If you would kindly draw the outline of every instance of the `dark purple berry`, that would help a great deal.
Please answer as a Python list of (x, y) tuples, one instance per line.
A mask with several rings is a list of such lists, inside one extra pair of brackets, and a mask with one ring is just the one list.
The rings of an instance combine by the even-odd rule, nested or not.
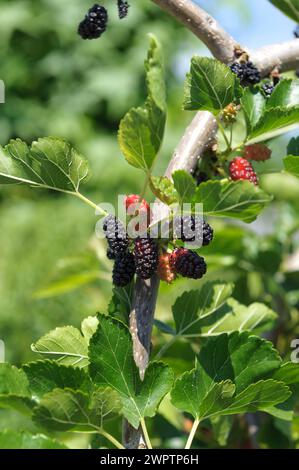
[(172, 265), (177, 273), (184, 277), (195, 279), (200, 279), (206, 274), (207, 270), (207, 266), (204, 259), (196, 253), (190, 250), (183, 248), (178, 248), (173, 252), (172, 259)]
[(175, 218), (174, 223), (174, 234), (180, 239), (184, 242), (189, 243), (198, 241), (202, 241), (202, 246), (207, 246), (213, 239), (213, 230), (210, 225), (206, 222), (200, 216), (186, 215), (182, 217)]
[(129, 11), (130, 6), (128, 2), (129, 1), (123, 0), (118, 0), (118, 8), (119, 18), (121, 19), (125, 18), (128, 14), (128, 9)]
[(79, 25), (78, 30), (78, 34), (84, 39), (96, 39), (100, 37), (106, 30), (108, 19), (108, 14), (106, 8), (98, 4), (96, 4), (91, 8), (89, 9), (83, 21)]
[(109, 215), (104, 219), (103, 230), (105, 234), (109, 247), (107, 253), (108, 259), (116, 259), (116, 257), (120, 256), (126, 253), (129, 246), (129, 242), (125, 227), (122, 222), (118, 220), (115, 216)]
[(125, 253), (124, 255), (116, 258), (113, 269), (113, 284), (118, 287), (124, 287), (130, 283), (133, 279), (135, 274), (135, 267), (134, 256), (130, 253)]
[(234, 63), (230, 65), (230, 68), (233, 73), (235, 73), (240, 80), (242, 86), (247, 86), (251, 84), (256, 84), (260, 82), (261, 80), (261, 75), (259, 71), (254, 65), (251, 61), (250, 61), (242, 63), (238, 62), (234, 62)]
[(139, 237), (135, 241), (134, 254), (136, 270), (137, 276), (144, 280), (151, 278), (155, 273), (157, 271), (159, 259), (158, 246), (154, 240), (148, 237), (144, 238)]

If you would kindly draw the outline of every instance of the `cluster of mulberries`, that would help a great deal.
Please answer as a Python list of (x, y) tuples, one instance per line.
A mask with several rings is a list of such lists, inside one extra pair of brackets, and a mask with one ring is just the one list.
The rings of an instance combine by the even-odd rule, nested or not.
[[(107, 28), (108, 18), (108, 14), (107, 9), (103, 6), (98, 4), (94, 4), (88, 11), (84, 19), (80, 23), (78, 27), (78, 33), (82, 39), (86, 39), (90, 40), (99, 38), (105, 32)], [(124, 0), (117, 0), (119, 18), (122, 19), (126, 17), (128, 13), (129, 7), (128, 1)]]
[[(114, 261), (113, 274), (113, 284), (119, 287), (124, 287), (132, 281), (135, 275), (144, 280), (150, 279), (156, 272), (160, 279), (168, 283), (172, 283), (178, 275), (195, 279), (199, 279), (206, 273), (207, 267), (204, 259), (195, 252), (185, 248), (175, 248), (171, 253), (167, 252), (167, 243), (164, 239), (158, 242), (150, 237), (147, 232), (142, 236), (135, 237), (129, 236), (123, 223), (114, 216), (108, 214), (103, 223), (103, 230), (108, 244), (107, 257)], [(207, 246), (213, 239), (213, 230), (209, 224), (200, 217), (191, 215), (175, 218), (172, 231), (174, 240), (179, 240), (185, 242), (202, 242), (202, 246)], [(151, 212), (148, 204), (145, 200), (139, 201), (139, 196), (135, 195), (126, 196), (125, 203), (128, 218), (146, 211), (147, 215), (146, 219), (149, 226)]]
[[(113, 284), (119, 287), (123, 287), (130, 283), (133, 279), (135, 274), (143, 279), (149, 279), (157, 271), (159, 258), (158, 253), (158, 246), (155, 241), (150, 238), (146, 235), (135, 239), (130, 239), (123, 223), (114, 216), (108, 215), (104, 220), (103, 225), (103, 229), (108, 245), (107, 256), (110, 260), (114, 260), (113, 275)], [(130, 205), (134, 209), (130, 216), (146, 212), (147, 225), (150, 221), (150, 210), (149, 206), (145, 200), (138, 204), (139, 196), (135, 195), (131, 195), (126, 197), (125, 204), (128, 215), (130, 212)]]
[(129, 239), (124, 226), (120, 221), (113, 216), (109, 215), (104, 219), (103, 229), (108, 243), (107, 258), (114, 260), (113, 277), (113, 284), (119, 287), (123, 287), (131, 282), (134, 277), (135, 273), (142, 279), (149, 279), (156, 272), (158, 265), (158, 246), (155, 241), (148, 237), (139, 237), (135, 240)]
[(230, 65), (230, 68), (233, 73), (235, 73), (240, 80), (242, 86), (247, 86), (256, 84), (260, 82), (261, 80), (261, 75), (259, 71), (251, 61), (246, 61), (248, 62), (235, 62)]

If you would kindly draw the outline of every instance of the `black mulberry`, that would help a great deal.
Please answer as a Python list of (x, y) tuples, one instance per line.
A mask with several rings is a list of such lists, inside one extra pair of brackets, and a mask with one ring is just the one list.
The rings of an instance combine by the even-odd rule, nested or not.
[(213, 231), (212, 227), (199, 216), (186, 215), (182, 217), (175, 219), (174, 224), (174, 231), (176, 236), (184, 242), (189, 243), (202, 240), (202, 246), (207, 246), (213, 239)]
[(91, 8), (89, 9), (83, 21), (79, 25), (78, 30), (78, 34), (84, 39), (90, 39), (88, 40), (99, 38), (105, 31), (107, 26), (108, 18), (108, 14), (106, 8), (98, 4), (96, 4)]
[(137, 276), (145, 280), (151, 278), (156, 271), (157, 271), (159, 259), (158, 246), (154, 240), (148, 237), (146, 238), (140, 238), (140, 237), (135, 240), (134, 254), (136, 269)]
[(259, 71), (254, 65), (251, 61), (250, 61), (242, 63), (236, 62), (230, 65), (230, 67), (231, 71), (237, 75), (241, 82), (242, 86), (247, 86), (251, 84), (256, 84), (260, 82), (261, 80), (261, 75)]
[(126, 253), (129, 246), (129, 242), (125, 227), (122, 222), (118, 220), (115, 216), (109, 215), (104, 219), (103, 230), (105, 234), (109, 247), (107, 253), (108, 259), (115, 259), (120, 256)]
[(129, 1), (123, 0), (118, 0), (118, 6), (119, 18), (121, 19), (125, 18), (128, 14), (128, 9), (129, 11), (130, 6), (128, 2)]
[(128, 252), (122, 256), (118, 256), (115, 261), (113, 271), (113, 284), (118, 287), (124, 287), (130, 283), (133, 279), (135, 274), (135, 267), (134, 256)]
[(196, 253), (190, 250), (182, 248), (178, 248), (173, 252), (172, 257), (172, 265), (177, 273), (184, 277), (195, 279), (199, 279), (203, 277), (207, 271), (207, 266), (205, 260), (200, 256)]

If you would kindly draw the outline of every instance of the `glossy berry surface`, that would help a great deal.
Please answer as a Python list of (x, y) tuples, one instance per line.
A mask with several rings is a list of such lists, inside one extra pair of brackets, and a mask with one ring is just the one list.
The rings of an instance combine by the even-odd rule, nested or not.
[(115, 216), (109, 215), (104, 219), (103, 230), (107, 240), (109, 249), (108, 247), (107, 255), (109, 259), (114, 259), (118, 256), (127, 252), (129, 245), (129, 241), (127, 235), (126, 230), (122, 222), (118, 220)]
[(207, 270), (207, 266), (203, 257), (192, 251), (184, 248), (178, 248), (173, 252), (172, 257), (171, 263), (174, 270), (179, 274), (184, 277), (195, 279), (200, 279), (206, 274)]
[(202, 219), (202, 217), (190, 215), (186, 215), (182, 217), (175, 218), (174, 223), (174, 232), (176, 237), (187, 243), (196, 242), (200, 242), (201, 240), (203, 246), (208, 245), (213, 239), (213, 230), (209, 224)]
[(78, 29), (78, 33), (82, 39), (86, 40), (86, 39), (90, 40), (99, 38), (106, 30), (108, 19), (108, 14), (106, 9), (102, 5), (96, 4), (91, 8), (90, 8), (83, 21), (79, 25)]
[(113, 269), (113, 284), (118, 287), (123, 287), (129, 284), (133, 280), (135, 273), (135, 267), (134, 256), (130, 253), (125, 253), (124, 255), (116, 258)]
[(235, 157), (231, 162), (229, 167), (231, 179), (235, 181), (242, 180), (246, 180), (256, 185), (258, 184), (258, 178), (251, 164), (247, 159), (240, 157)]
[(260, 82), (261, 80), (261, 75), (259, 71), (250, 60), (247, 62), (235, 62), (232, 64), (230, 66), (231, 71), (236, 74), (240, 81), (243, 86), (247, 86), (252, 84), (256, 84)]
[(123, 0), (118, 0), (118, 11), (119, 17), (120, 19), (124, 19), (128, 14), (128, 9), (129, 11), (130, 6), (128, 2), (129, 1)]
[(158, 246), (154, 240), (148, 237), (144, 238), (139, 237), (135, 240), (134, 255), (135, 262), (136, 268), (136, 273), (140, 278), (145, 280), (150, 278), (157, 272), (159, 258), (158, 253)]

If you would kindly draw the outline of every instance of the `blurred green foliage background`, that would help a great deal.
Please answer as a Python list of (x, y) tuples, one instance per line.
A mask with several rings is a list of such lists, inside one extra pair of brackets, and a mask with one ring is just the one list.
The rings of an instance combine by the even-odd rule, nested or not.
[[(0, 0), (0, 77), (6, 85), (6, 103), (0, 107), (0, 144), (5, 145), (10, 138), (19, 137), (29, 142), (41, 136), (52, 135), (64, 137), (80, 150), (90, 161), (92, 177), (82, 189), (93, 201), (115, 203), (119, 194), (138, 192), (143, 184), (140, 173), (127, 165), (120, 153), (117, 142), (117, 131), (120, 120), (129, 108), (142, 102), (145, 96), (143, 63), (148, 44), (147, 32), (156, 34), (164, 48), (168, 89), (168, 117), (166, 138), (156, 169), (157, 174), (163, 170), (191, 115), (181, 110), (183, 91), (183, 69), (194, 53), (205, 51), (197, 39), (148, 0), (131, 0), (132, 6), (127, 20), (118, 21), (115, 2), (111, 0), (100, 2), (109, 7), (110, 19), (108, 31), (98, 41), (83, 41), (76, 33), (77, 25), (91, 5), (91, 0)], [(68, 324), (79, 325), (83, 317), (106, 311), (111, 294), (110, 267), (103, 256), (104, 248), (93, 236), (96, 219), (94, 213), (78, 201), (50, 192), (31, 191), (20, 187), (0, 189), (0, 337), (6, 344), (6, 360), (17, 365), (34, 357), (29, 345), (50, 329)], [(250, 229), (241, 227), (224, 228), (222, 221), (217, 223), (215, 244), (206, 251), (212, 279), (234, 280), (236, 287), (235, 297), (245, 304), (260, 299), (292, 320), (279, 345), (282, 351), (298, 330), (299, 290), (297, 280), (299, 262), (289, 271), (284, 267), (290, 255), (298, 249), (298, 238), (293, 238), (298, 228), (299, 194), (298, 183), (288, 176), (278, 182), (276, 174), (262, 179), (263, 186), (277, 197), (276, 224), (270, 212)], [(162, 286), (157, 312), (158, 317), (166, 322), (171, 317), (170, 302), (184, 290), (197, 287), (196, 281), (180, 281), (174, 288)], [(240, 25), (250, 21), (250, 10), (246, 9), (246, 2), (231, 0), (214, 0), (209, 6), (212, 13), (225, 5), (233, 9)], [(190, 369), (191, 347), (184, 344), (168, 355), (174, 354), (178, 370)], [(281, 157), (285, 155), (286, 139), (271, 143), (276, 158), (267, 164), (272, 171), (281, 168)], [(269, 237), (258, 237), (267, 228)], [(0, 427), (5, 427), (6, 420), (1, 418)], [(158, 334), (153, 343), (162, 339)], [(286, 312), (285, 297), (289, 303)], [(282, 233), (282, 223), (287, 229)], [(248, 251), (249, 236), (251, 247)]]
[[(29, 142), (41, 136), (51, 135), (62, 136), (79, 149), (90, 161), (92, 177), (83, 189), (97, 202), (105, 201), (116, 203), (118, 194), (139, 192), (142, 182), (139, 172), (129, 167), (121, 155), (117, 141), (117, 131), (120, 120), (130, 107), (141, 103), (145, 96), (144, 71), (143, 63), (148, 45), (147, 33), (156, 33), (164, 48), (168, 89), (168, 121), (167, 136), (156, 172), (162, 171), (190, 116), (181, 111), (183, 88), (177, 58), (182, 53), (190, 54), (200, 48), (197, 39), (147, 0), (134, 1), (127, 20), (118, 21), (116, 3), (110, 0), (103, 2), (109, 9), (110, 20), (107, 32), (98, 41), (84, 41), (76, 34), (77, 26), (92, 3), (88, 0), (20, 0), (8, 1), (2, 0), (0, 6), (0, 45), (1, 77), (6, 87), (6, 102), (0, 109), (0, 142), (3, 146), (11, 138), (19, 137)], [(0, 190), (0, 239), (2, 250), (0, 261), (0, 336), (6, 342), (6, 359), (18, 364), (31, 357), (30, 343), (50, 328), (65, 324), (78, 324), (83, 317), (107, 308), (111, 287), (108, 282), (98, 280), (76, 291), (71, 291), (59, 297), (36, 298), (34, 294), (54, 277), (61, 258), (73, 258), (87, 253), (96, 220), (93, 211), (64, 196), (14, 187)]]

